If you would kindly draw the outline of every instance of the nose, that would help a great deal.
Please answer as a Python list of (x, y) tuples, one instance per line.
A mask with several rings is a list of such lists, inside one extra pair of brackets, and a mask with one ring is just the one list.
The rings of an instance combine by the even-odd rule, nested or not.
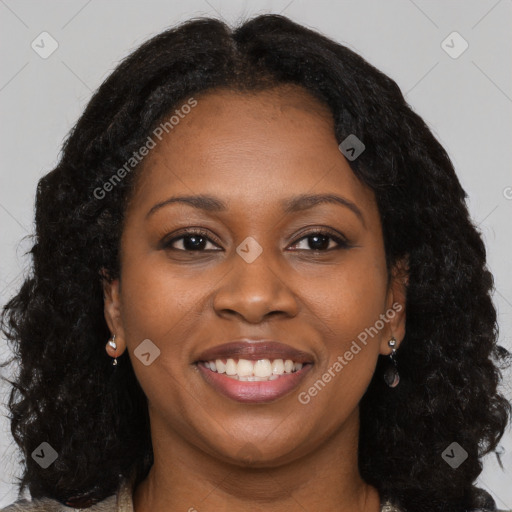
[(267, 316), (281, 314), (285, 317), (292, 317), (296, 315), (298, 310), (297, 299), (283, 273), (279, 273), (278, 265), (271, 265), (271, 261), (265, 257), (264, 251), (255, 261), (248, 263), (238, 255), (234, 255), (233, 268), (222, 282), (222, 286), (215, 295), (213, 302), (216, 313), (221, 316), (230, 316), (234, 315), (242, 317), (245, 322), (256, 324), (262, 322)]

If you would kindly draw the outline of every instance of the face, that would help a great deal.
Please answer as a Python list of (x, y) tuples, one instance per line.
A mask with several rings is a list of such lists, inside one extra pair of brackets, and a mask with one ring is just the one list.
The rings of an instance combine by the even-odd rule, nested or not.
[[(139, 172), (135, 190), (127, 210), (121, 244), (121, 278), (106, 285), (105, 315), (118, 344), (117, 356), (126, 348), (138, 379), (148, 399), (152, 428), (156, 425), (176, 442), (185, 442), (217, 458), (241, 464), (247, 444), (257, 446), (256, 462), (271, 465), (291, 461), (311, 452), (357, 414), (359, 402), (372, 378), (378, 355), (391, 353), (386, 341), (394, 335), (399, 342), (404, 336), (403, 282), (388, 275), (380, 218), (373, 192), (356, 178), (338, 147), (332, 118), (327, 108), (299, 88), (282, 87), (249, 95), (220, 90), (196, 97), (197, 105), (151, 150)], [(251, 348), (263, 339), (276, 340), (302, 353), (303, 370), (266, 382), (241, 382), (212, 371), (200, 362), (205, 351), (242, 337), (253, 342)], [(201, 195), (215, 199), (195, 205), (169, 198)], [(334, 201), (295, 200), (311, 195), (339, 197)], [(249, 353), (238, 347), (231, 354), (235, 363)], [(280, 355), (269, 348), (270, 366)], [(145, 357), (147, 366), (136, 356), (139, 351), (151, 354)], [(261, 354), (249, 359), (267, 359)]]

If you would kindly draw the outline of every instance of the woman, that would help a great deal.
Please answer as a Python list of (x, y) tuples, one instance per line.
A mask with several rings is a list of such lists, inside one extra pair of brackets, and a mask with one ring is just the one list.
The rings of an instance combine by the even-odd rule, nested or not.
[(21, 500), (4, 510), (191, 511), (235, 510), (382, 511), (438, 511), (497, 510), (489, 494), (473, 485), (482, 468), (480, 458), (495, 449), (509, 421), (510, 405), (497, 391), (507, 352), (496, 344), (496, 313), (491, 301), (492, 277), (487, 269), (483, 242), (470, 219), (462, 189), (447, 155), (423, 122), (407, 105), (396, 84), (352, 51), (279, 15), (254, 17), (234, 31), (214, 19), (193, 20), (149, 40), (123, 62), (97, 91), (65, 144), (60, 164), (40, 181), (37, 194), (33, 273), (4, 310), (3, 330), (11, 341), (20, 367), (9, 402), (13, 436), (24, 452), (26, 467), (19, 489), (29, 488), (33, 502)]

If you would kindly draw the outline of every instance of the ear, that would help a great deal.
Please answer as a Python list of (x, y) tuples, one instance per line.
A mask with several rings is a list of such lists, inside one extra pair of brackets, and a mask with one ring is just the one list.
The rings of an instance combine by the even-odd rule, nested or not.
[(106, 277), (104, 272), (102, 272), (103, 279), (104, 305), (104, 313), (106, 321), (112, 335), (116, 335), (115, 342), (117, 346), (117, 350), (115, 350), (107, 344), (106, 349), (107, 353), (112, 357), (119, 357), (124, 351), (126, 347), (124, 329), (122, 320), (120, 300), (120, 284), (119, 279), (115, 279), (111, 280)]
[(391, 354), (391, 349), (388, 344), (391, 337), (395, 337), (397, 341), (395, 348), (398, 349), (405, 336), (406, 312), (406, 297), (407, 287), (409, 280), (409, 273), (408, 256), (395, 264), (391, 272), (386, 300), (386, 310), (385, 315), (387, 319), (386, 328), (383, 333), (380, 349), (380, 354), (387, 355)]

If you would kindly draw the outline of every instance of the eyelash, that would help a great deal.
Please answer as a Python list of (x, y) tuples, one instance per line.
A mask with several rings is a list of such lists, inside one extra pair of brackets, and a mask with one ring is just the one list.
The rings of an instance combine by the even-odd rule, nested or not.
[[(327, 237), (338, 243), (338, 247), (323, 250), (315, 249), (296, 249), (294, 250), (318, 253), (324, 253), (350, 247), (350, 245), (346, 239), (326, 229), (315, 229), (304, 234), (290, 245), (295, 246), (301, 241), (315, 235), (319, 235)], [(192, 251), (184, 249), (177, 249), (171, 246), (172, 244), (179, 240), (190, 237), (197, 236), (207, 239), (208, 242), (215, 243), (210, 237), (209, 233), (201, 229), (195, 228), (190, 228), (183, 232), (169, 240), (164, 240), (161, 246), (165, 249), (174, 250), (187, 253), (194, 252), (200, 253), (212, 251), (210, 250), (196, 250)]]

